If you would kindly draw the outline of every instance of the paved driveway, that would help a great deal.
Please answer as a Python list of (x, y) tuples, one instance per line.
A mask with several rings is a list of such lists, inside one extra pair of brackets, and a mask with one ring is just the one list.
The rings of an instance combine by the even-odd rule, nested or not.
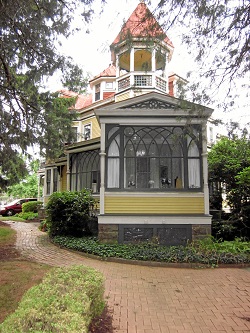
[(101, 261), (87, 258), (83, 256), (57, 247), (49, 243), (47, 236), (38, 230), (38, 224), (17, 223), (9, 222), (12, 228), (17, 231), (17, 241), (16, 245), (23, 255), (29, 259), (54, 266), (69, 266), (75, 264), (83, 264), (97, 269), (105, 275), (105, 294), (109, 308), (113, 311), (113, 322), (116, 333), (177, 333), (250, 332), (250, 271), (246, 269), (229, 268), (207, 269), (195, 269), (141, 266)]

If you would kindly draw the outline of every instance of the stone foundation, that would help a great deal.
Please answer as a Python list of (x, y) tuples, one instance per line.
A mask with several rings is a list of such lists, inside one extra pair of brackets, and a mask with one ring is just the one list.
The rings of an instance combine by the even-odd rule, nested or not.
[(119, 224), (98, 224), (98, 237), (101, 242), (108, 243), (134, 243), (142, 241), (151, 241), (157, 238), (160, 244), (168, 246), (171, 245), (186, 245), (189, 241), (199, 240), (211, 235), (211, 225), (195, 224), (197, 225), (157, 225), (143, 224), (139, 225)]
[(192, 225), (192, 239), (193, 241), (198, 240), (200, 240), (206, 237), (211, 235), (211, 225)]
[(113, 225), (107, 224), (99, 224), (98, 227), (98, 238), (101, 242), (108, 243), (117, 243), (118, 241), (118, 232), (119, 228), (117, 224), (111, 224)]

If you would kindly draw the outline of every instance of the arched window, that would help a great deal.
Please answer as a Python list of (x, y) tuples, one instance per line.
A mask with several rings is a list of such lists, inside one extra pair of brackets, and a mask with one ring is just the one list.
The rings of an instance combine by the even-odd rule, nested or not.
[(201, 187), (201, 157), (199, 145), (200, 141), (199, 136), (199, 131), (192, 129), (191, 133), (184, 126), (161, 127), (151, 126), (147, 127), (137, 126), (122, 126), (108, 127), (107, 139), (107, 146), (106, 150), (107, 154), (107, 169), (106, 173), (107, 181), (107, 189), (112, 189), (143, 190), (147, 189), (168, 190), (196, 189)]
[(70, 157), (70, 191), (78, 191), (87, 188), (93, 190), (93, 192), (99, 192), (100, 186), (100, 163), (99, 150), (92, 150), (94, 151), (89, 151), (78, 153), (72, 154)]

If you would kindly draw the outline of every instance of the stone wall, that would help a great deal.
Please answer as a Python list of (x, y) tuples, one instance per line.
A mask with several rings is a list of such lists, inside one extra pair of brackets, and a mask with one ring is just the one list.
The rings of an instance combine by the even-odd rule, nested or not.
[[(209, 225), (167, 225), (129, 225), (107, 224), (98, 224), (98, 237), (101, 242), (111, 243), (115, 243), (120, 242), (120, 243), (127, 242), (125, 243), (140, 241), (150, 241), (150, 238), (159, 238), (160, 244), (165, 245), (185, 245), (188, 241), (195, 240), (199, 240), (207, 236), (211, 235), (211, 226)], [(130, 234), (130, 238), (126, 237), (126, 232)], [(153, 229), (151, 233), (146, 231)]]
[(211, 235), (211, 225), (192, 225), (192, 239), (193, 241), (202, 239), (206, 237)]
[(99, 224), (98, 227), (98, 238), (101, 242), (112, 243), (117, 243), (118, 241), (118, 225), (116, 224)]

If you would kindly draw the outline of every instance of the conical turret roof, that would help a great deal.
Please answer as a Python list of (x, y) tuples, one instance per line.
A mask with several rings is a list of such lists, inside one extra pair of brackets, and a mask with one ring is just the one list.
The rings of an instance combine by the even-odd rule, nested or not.
[(115, 39), (111, 45), (113, 46), (131, 37), (138, 38), (144, 38), (142, 37), (148, 38), (153, 37), (162, 40), (167, 44), (173, 48), (173, 44), (168, 37), (154, 17), (150, 10), (148, 8), (144, 2), (140, 2), (127, 21), (123, 26), (120, 32)]

